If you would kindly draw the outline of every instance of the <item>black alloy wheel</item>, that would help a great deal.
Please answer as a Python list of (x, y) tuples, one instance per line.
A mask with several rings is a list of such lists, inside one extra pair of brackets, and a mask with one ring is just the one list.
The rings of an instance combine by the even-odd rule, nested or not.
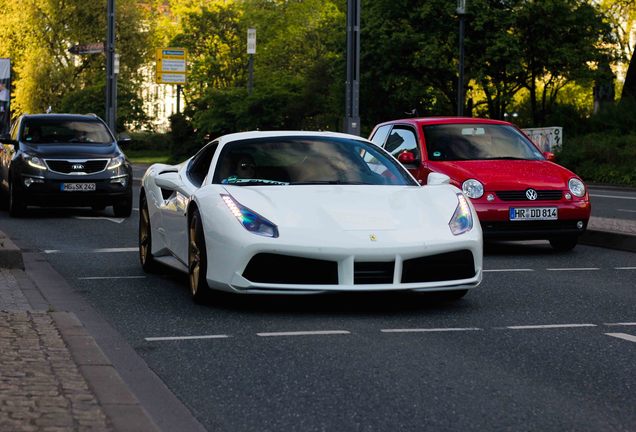
[(12, 217), (19, 217), (23, 215), (26, 210), (26, 206), (23, 199), (19, 194), (19, 190), (14, 187), (14, 181), (11, 181), (9, 185), (9, 200), (8, 204), (9, 210), (9, 215)]
[(129, 194), (124, 200), (114, 203), (113, 206), (114, 215), (117, 217), (121, 217), (125, 218), (130, 216), (132, 212), (132, 205), (133, 203), (132, 194)]
[(139, 231), (138, 235), (139, 255), (141, 265), (144, 271), (151, 274), (157, 270), (158, 264), (154, 259), (152, 255), (152, 244), (151, 227), (148, 208), (145, 196), (142, 195), (140, 202)]
[(200, 214), (198, 210), (194, 209), (190, 220), (188, 232), (188, 262), (189, 284), (191, 295), (195, 303), (202, 304), (206, 303), (210, 296), (210, 290), (208, 286), (206, 277), (207, 271), (207, 257), (204, 234)]

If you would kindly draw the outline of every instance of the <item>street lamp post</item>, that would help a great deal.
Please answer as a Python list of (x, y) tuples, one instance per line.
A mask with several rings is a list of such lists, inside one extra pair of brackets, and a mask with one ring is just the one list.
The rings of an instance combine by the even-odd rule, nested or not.
[(116, 83), (115, 60), (115, 0), (108, 0), (107, 5), (107, 30), (106, 59), (106, 122), (113, 133), (116, 133), (115, 129), (116, 125)]
[(359, 94), (359, 79), (360, 75), (359, 71), (360, 63), (359, 59), (360, 51), (360, 0), (347, 0), (347, 48), (346, 87), (345, 132), (360, 136)]
[(457, 116), (464, 116), (465, 95), (464, 86), (464, 36), (465, 26), (466, 4), (466, 0), (457, 0), (457, 7), (456, 11), (459, 18), (459, 67), (457, 93)]

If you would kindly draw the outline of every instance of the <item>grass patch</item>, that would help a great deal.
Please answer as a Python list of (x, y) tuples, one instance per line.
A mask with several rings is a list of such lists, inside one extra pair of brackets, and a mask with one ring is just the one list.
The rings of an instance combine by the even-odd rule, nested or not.
[(124, 150), (124, 151), (130, 162), (135, 163), (151, 164), (156, 163), (169, 163), (170, 157), (169, 151), (165, 150)]

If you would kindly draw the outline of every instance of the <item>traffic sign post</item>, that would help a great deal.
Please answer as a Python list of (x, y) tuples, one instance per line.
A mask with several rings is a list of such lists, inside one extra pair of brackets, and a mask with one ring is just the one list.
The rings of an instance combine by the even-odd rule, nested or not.
[(156, 80), (157, 84), (172, 84), (181, 85), (186, 83), (187, 50), (180, 48), (164, 48), (157, 50), (157, 57)]
[(253, 84), (253, 77), (254, 59), (254, 55), (256, 52), (256, 29), (250, 28), (247, 33), (247, 43), (248, 65), (248, 94), (252, 94)]

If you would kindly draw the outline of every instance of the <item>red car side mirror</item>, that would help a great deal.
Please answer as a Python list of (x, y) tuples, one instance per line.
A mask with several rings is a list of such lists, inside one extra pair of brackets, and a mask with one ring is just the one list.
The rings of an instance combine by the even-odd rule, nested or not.
[(416, 162), (416, 158), (413, 152), (406, 150), (405, 150), (398, 155), (398, 161), (403, 164), (415, 164)]
[(543, 154), (545, 158), (549, 161), (553, 161), (552, 162), (556, 160), (556, 157), (554, 153), (550, 152), (544, 152)]

